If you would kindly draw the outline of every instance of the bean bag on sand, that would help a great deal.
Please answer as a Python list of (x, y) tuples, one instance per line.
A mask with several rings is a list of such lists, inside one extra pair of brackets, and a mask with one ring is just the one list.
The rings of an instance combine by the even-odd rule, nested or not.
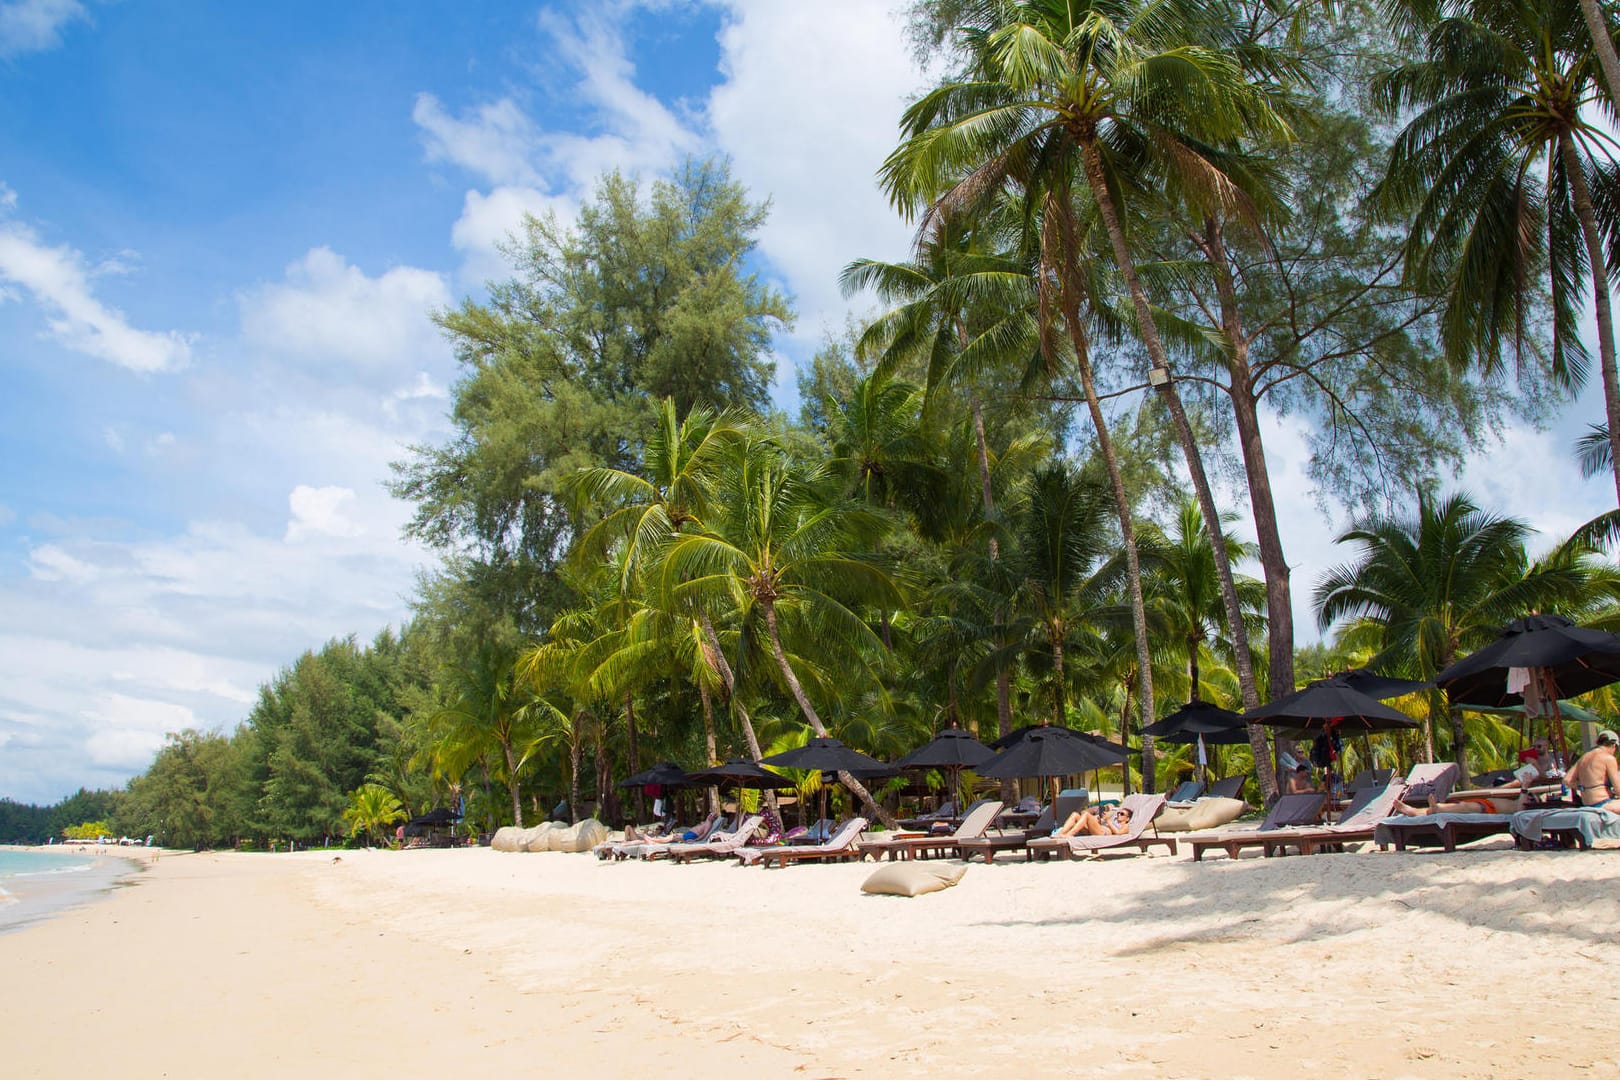
[(1191, 811), (1189, 821), (1189, 828), (1194, 831), (1211, 829), (1226, 825), (1237, 818), (1246, 807), (1242, 799), (1207, 797), (1197, 800)]
[(520, 829), (512, 826), (507, 826), (497, 830), (491, 840), (491, 846), (493, 850), (509, 852), (525, 850), (526, 836), (527, 830)]
[(917, 860), (907, 860), (886, 863), (866, 879), (861, 888), (864, 893), (912, 897), (945, 889), (958, 883), (967, 870), (965, 865), (936, 864)]
[(527, 839), (524, 850), (531, 852), (551, 851), (557, 833), (566, 827), (556, 822), (544, 822), (525, 831)]
[(587, 819), (569, 827), (558, 826), (549, 834), (550, 850), (568, 852), (576, 852), (589, 851), (607, 838), (609, 831), (602, 823), (594, 819)]

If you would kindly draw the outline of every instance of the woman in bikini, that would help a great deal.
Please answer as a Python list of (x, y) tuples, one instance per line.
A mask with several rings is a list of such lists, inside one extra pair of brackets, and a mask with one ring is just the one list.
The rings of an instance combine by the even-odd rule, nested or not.
[(1089, 835), (1123, 835), (1129, 831), (1132, 812), (1121, 806), (1100, 816), (1093, 810), (1071, 813), (1063, 825), (1052, 832), (1052, 837), (1071, 837), (1083, 833)]
[(1566, 781), (1574, 792), (1579, 803), (1584, 807), (1601, 808), (1612, 813), (1620, 814), (1620, 768), (1617, 764), (1617, 748), (1620, 744), (1620, 738), (1612, 729), (1599, 732), (1596, 746), (1581, 757), (1568, 772)]

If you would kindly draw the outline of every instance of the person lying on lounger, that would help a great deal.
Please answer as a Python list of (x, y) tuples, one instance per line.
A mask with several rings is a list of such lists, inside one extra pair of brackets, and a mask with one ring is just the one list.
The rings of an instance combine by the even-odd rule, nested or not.
[(1566, 781), (1581, 805), (1587, 807), (1601, 808), (1612, 813), (1620, 814), (1620, 768), (1617, 764), (1617, 748), (1620, 744), (1620, 737), (1612, 730), (1605, 730), (1598, 733), (1596, 746), (1581, 757), (1569, 770)]
[(1434, 803), (1426, 807), (1414, 807), (1397, 798), (1393, 807), (1395, 814), (1407, 816), (1423, 816), (1439, 814), (1488, 814), (1509, 813), (1526, 808), (1526, 796), (1523, 792), (1540, 777), (1540, 769), (1534, 760), (1527, 762), (1516, 771), (1515, 778), (1492, 790), (1490, 794), (1483, 794)]
[(625, 831), (626, 841), (645, 843), (667, 844), (677, 842), (693, 842), (705, 839), (723, 821), (718, 814), (712, 814), (693, 829), (683, 831), (675, 830), (663, 835), (648, 835), (644, 833), (638, 833), (633, 825), (627, 825)]
[(1120, 807), (1106, 812), (1100, 816), (1092, 809), (1071, 813), (1063, 825), (1053, 830), (1052, 837), (1069, 837), (1081, 834), (1092, 835), (1122, 835), (1129, 831), (1132, 813), (1129, 809)]

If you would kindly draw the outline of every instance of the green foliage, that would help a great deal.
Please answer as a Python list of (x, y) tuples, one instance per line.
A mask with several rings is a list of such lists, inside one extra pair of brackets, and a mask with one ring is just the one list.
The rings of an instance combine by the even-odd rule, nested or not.
[(98, 820), (67, 826), (63, 831), (64, 838), (72, 840), (96, 840), (113, 834), (111, 822), (107, 820)]
[(350, 794), (349, 804), (343, 812), (343, 818), (349, 825), (348, 836), (365, 836), (373, 842), (379, 840), (386, 827), (404, 819), (407, 815), (399, 799), (382, 785), (368, 783), (358, 788)]

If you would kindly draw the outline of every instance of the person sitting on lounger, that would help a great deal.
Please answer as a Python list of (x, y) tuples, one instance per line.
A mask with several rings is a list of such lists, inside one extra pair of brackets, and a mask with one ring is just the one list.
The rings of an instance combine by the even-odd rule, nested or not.
[(1620, 814), (1620, 768), (1617, 764), (1617, 748), (1620, 744), (1620, 737), (1612, 730), (1604, 730), (1599, 733), (1596, 746), (1581, 757), (1568, 771), (1566, 781), (1581, 805), (1585, 807), (1601, 808), (1612, 813)]
[(1293, 771), (1286, 777), (1284, 794), (1300, 794), (1313, 793), (1318, 790), (1311, 777), (1309, 765), (1300, 762)]
[(1053, 830), (1052, 837), (1070, 837), (1081, 834), (1092, 835), (1122, 835), (1129, 832), (1132, 812), (1123, 806), (1099, 815), (1092, 809), (1071, 813), (1063, 825)]

